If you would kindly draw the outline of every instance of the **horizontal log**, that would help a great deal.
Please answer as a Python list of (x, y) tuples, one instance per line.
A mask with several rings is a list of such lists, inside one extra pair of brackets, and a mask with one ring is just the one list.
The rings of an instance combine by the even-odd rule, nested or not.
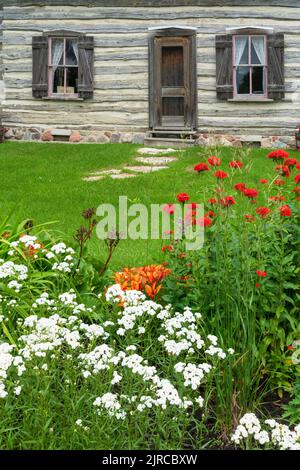
[[(148, 101), (145, 99), (136, 101), (121, 101), (97, 103), (77, 103), (71, 102), (61, 103), (57, 101), (49, 103), (36, 101), (28, 105), (23, 102), (18, 104), (12, 105), (10, 101), (5, 101), (3, 108), (7, 116), (12, 115), (26, 113), (33, 115), (42, 111), (52, 114), (58, 115), (62, 113), (66, 113), (71, 116), (77, 112), (81, 112), (80, 116), (91, 113), (95, 114), (99, 113), (100, 121), (102, 112), (114, 112), (130, 114), (132, 116), (142, 113), (148, 113)], [(219, 118), (228, 119), (238, 117), (247, 119), (255, 123), (257, 117), (264, 118), (274, 117), (274, 108), (276, 108), (276, 121), (281, 125), (283, 120), (287, 115), (291, 118), (299, 119), (299, 114), (297, 108), (290, 110), (287, 103), (285, 103), (285, 108), (278, 109), (277, 104), (273, 103), (267, 109), (262, 105), (250, 108), (247, 104), (237, 109), (233, 108), (228, 103), (228, 107), (221, 109), (217, 108), (217, 102), (209, 102), (200, 101), (198, 104), (199, 115), (205, 115), (205, 120), (208, 118)]]
[[(66, 23), (58, 18), (54, 21), (49, 21), (42, 23), (37, 21), (28, 23), (13, 21), (4, 23), (5, 30), (5, 34), (10, 33), (17, 33), (21, 30), (24, 34), (28, 32), (37, 34), (41, 34), (46, 31), (55, 31), (63, 28), (69, 30), (93, 35), (106, 34), (114, 35), (117, 37), (128, 34), (128, 33), (143, 36), (147, 39), (148, 33), (148, 27), (153, 24), (149, 22), (141, 25), (130, 25), (98, 24), (100, 23), (91, 24), (90, 21), (86, 23), (81, 22), (75, 23), (70, 22)], [(207, 24), (201, 24), (191, 23), (191, 26), (197, 26), (197, 33), (214, 35), (223, 33), (226, 27), (238, 27), (240, 23), (232, 23), (226, 24), (226, 20), (225, 18), (221, 21)], [(273, 26), (275, 31), (276, 29), (291, 35), (299, 34), (300, 30), (300, 25), (295, 21), (291, 23), (285, 22), (278, 23), (277, 21), (265, 23), (264, 26)], [(252, 25), (257, 27), (257, 21)], [(178, 24), (178, 16), (176, 22)], [(173, 23), (169, 23), (170, 27)]]
[[(161, 7), (169, 7), (182, 6), (186, 7), (191, 6), (203, 7), (208, 6), (228, 6), (232, 7), (257, 6), (265, 6), (269, 7), (276, 6), (296, 8), (298, 7), (294, 0), (160, 0), (159, 5)], [(83, 0), (51, 0), (46, 3), (53, 6), (83, 6), (87, 8), (100, 6), (108, 9), (107, 0), (85, 0), (83, 4)], [(153, 0), (110, 0), (109, 7), (153, 7)], [(40, 0), (5, 0), (5, 6), (9, 7), (10, 6), (44, 6), (44, 2)]]

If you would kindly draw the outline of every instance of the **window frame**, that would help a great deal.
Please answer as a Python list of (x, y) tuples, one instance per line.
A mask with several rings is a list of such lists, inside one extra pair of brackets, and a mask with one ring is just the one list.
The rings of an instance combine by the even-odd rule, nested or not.
[[(249, 32), (249, 33), (241, 31), (232, 35), (233, 41), (232, 63), (233, 71), (233, 99), (249, 101), (254, 100), (268, 100), (268, 59), (267, 38), (267, 34), (262, 32), (253, 33)], [(241, 94), (237, 93), (237, 67), (250, 67), (250, 94)], [(252, 42), (251, 44), (252, 37), (264, 37), (264, 46), (265, 52), (264, 63), (263, 65), (257, 64), (252, 64), (251, 56), (252, 52)], [(236, 39), (239, 37), (248, 37), (248, 64), (243, 64), (238, 65), (235, 63), (236, 53)], [(264, 94), (255, 94), (251, 93), (253, 84), (252, 79), (252, 75), (253, 67), (257, 67), (263, 67), (263, 72)]]
[(66, 50), (67, 40), (72, 39), (78, 41), (79, 38), (77, 34), (71, 35), (65, 35), (59, 34), (57, 35), (49, 35), (48, 40), (48, 60), (47, 64), (48, 76), (48, 97), (58, 98), (79, 99), (79, 93), (66, 93), (68, 92), (60, 93), (53, 93), (53, 84), (54, 80), (52, 58), (52, 46), (53, 40), (58, 39), (63, 40), (64, 44), (63, 61), (63, 65), (59, 65), (58, 67), (64, 68), (64, 89), (66, 92), (67, 85), (66, 80), (67, 82), (67, 74), (66, 72), (67, 68), (77, 68), (79, 76), (79, 59), (77, 65), (70, 65), (66, 64)]

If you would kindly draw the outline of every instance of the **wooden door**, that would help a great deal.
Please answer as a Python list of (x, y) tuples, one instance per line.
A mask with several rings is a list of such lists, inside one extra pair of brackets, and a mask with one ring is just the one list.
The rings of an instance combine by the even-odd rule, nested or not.
[(196, 112), (194, 69), (192, 36), (175, 37), (155, 37), (153, 43), (153, 55), (151, 64), (150, 79), (152, 75), (152, 94), (150, 91), (150, 121), (152, 120), (152, 128), (155, 130), (192, 130), (195, 128)]

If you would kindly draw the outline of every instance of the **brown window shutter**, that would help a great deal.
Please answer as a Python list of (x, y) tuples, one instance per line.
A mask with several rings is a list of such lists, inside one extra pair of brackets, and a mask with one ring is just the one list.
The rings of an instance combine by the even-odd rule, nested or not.
[(41, 98), (48, 95), (48, 38), (45, 36), (34, 36), (32, 39), (32, 93), (35, 98)]
[(284, 56), (284, 33), (275, 33), (267, 36), (268, 46), (268, 98), (278, 101), (283, 100), (285, 96)]
[(89, 99), (93, 97), (94, 85), (94, 37), (90, 36), (79, 37), (78, 47), (79, 55), (79, 75), (78, 88), (80, 97), (85, 99)]
[(220, 100), (227, 100), (233, 98), (233, 77), (232, 40), (232, 35), (229, 34), (225, 35), (216, 35), (216, 86), (217, 98)]

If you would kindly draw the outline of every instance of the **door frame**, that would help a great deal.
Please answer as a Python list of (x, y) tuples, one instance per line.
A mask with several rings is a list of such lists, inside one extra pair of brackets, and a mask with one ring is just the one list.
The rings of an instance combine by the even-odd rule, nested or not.
[[(196, 28), (176, 27), (160, 27), (158, 28), (149, 28), (149, 114), (149, 128), (154, 131), (157, 130), (175, 131), (173, 130), (192, 131), (197, 131), (197, 126), (198, 111), (197, 108), (198, 99), (197, 82), (197, 59), (196, 36)], [(157, 126), (157, 117), (159, 113), (160, 92), (157, 85), (159, 78), (155, 72), (160, 70), (160, 66), (157, 62), (158, 58), (156, 52), (156, 47), (155, 42), (157, 38), (166, 38), (166, 40), (172, 38), (189, 38), (189, 70), (184, 70), (184, 74), (188, 76), (190, 84), (189, 108), (186, 113), (189, 117), (190, 125), (186, 126), (170, 128)]]

